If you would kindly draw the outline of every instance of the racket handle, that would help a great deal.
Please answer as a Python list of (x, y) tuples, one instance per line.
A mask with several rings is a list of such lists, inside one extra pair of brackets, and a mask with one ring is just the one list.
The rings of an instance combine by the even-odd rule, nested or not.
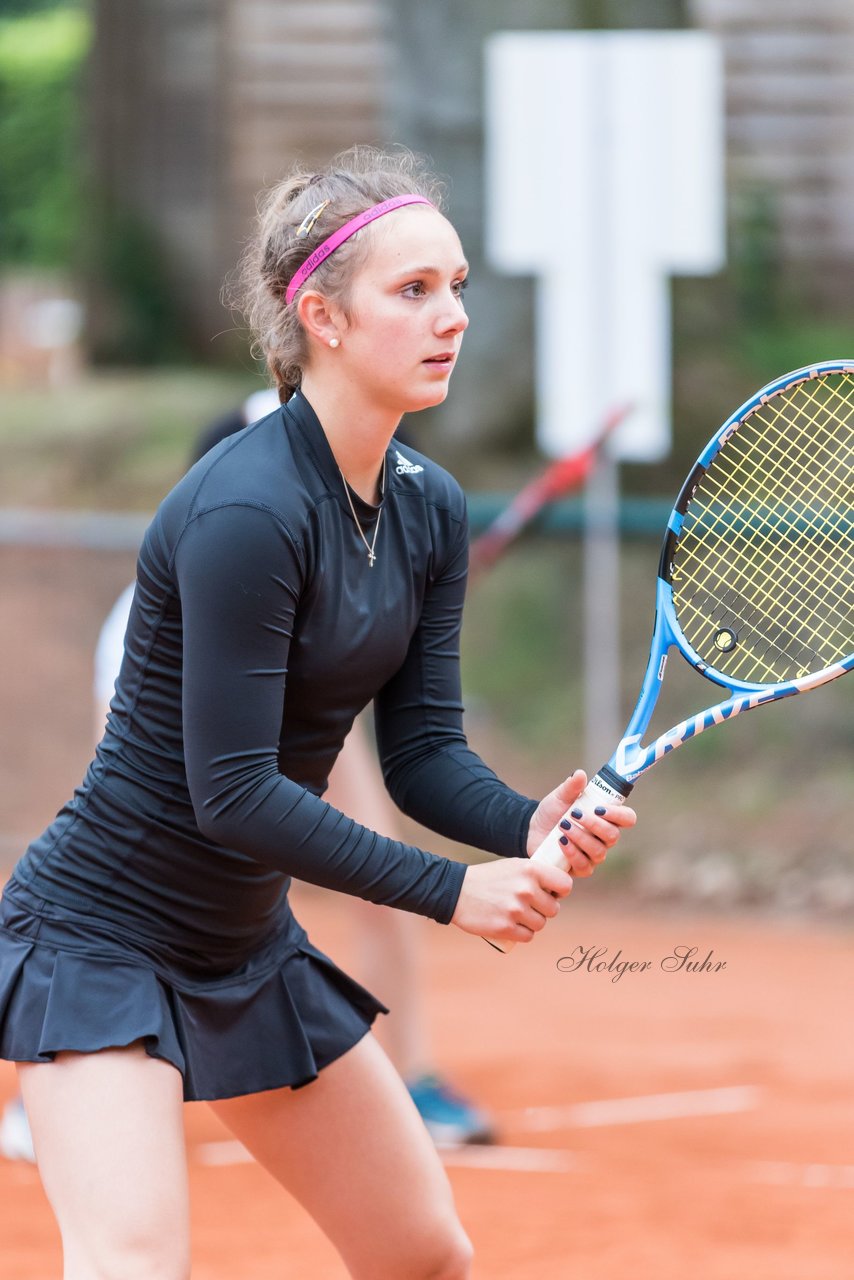
[[(576, 825), (584, 825), (587, 817), (599, 806), (606, 805), (611, 807), (625, 803), (631, 787), (623, 794), (604, 777), (601, 771), (588, 782), (586, 788), (571, 806), (572, 810), (582, 809), (584, 816), (581, 820), (571, 816), (571, 809), (563, 817)], [(566, 846), (560, 842), (564, 832), (558, 823), (549, 833), (531, 856), (532, 861), (545, 862), (568, 871), (568, 865), (565, 852)], [(514, 940), (484, 939), (498, 951), (507, 954), (516, 946)]]

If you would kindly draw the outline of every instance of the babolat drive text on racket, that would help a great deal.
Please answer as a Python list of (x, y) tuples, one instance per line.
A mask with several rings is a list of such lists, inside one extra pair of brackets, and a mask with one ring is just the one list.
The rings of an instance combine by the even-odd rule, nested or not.
[[(789, 374), (767, 385), (727, 420), (708, 444), (683, 485), (668, 522), (658, 570), (656, 616), (649, 660), (638, 700), (623, 737), (609, 761), (595, 775), (574, 807), (589, 811), (597, 805), (623, 803), (637, 779), (662, 758), (713, 725), (724, 724), (744, 712), (827, 683), (854, 668), (854, 362), (827, 361)], [(658, 699), (670, 650), (676, 648), (701, 675), (726, 690), (728, 696), (669, 729), (645, 747), (641, 741)], [(558, 826), (533, 856), (566, 867)]]

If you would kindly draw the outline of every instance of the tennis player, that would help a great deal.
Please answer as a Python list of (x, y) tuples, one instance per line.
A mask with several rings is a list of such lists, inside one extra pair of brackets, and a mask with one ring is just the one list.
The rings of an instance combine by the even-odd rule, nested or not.
[[(288, 907), (290, 875), (496, 938), (530, 941), (555, 913), (573, 884), (567, 872), (527, 858), (585, 785), (578, 772), (538, 804), (510, 790), (468, 749), (461, 724), (458, 641), (466, 565), (466, 524), (462, 493), (446, 472), (392, 438), (402, 414), (442, 402), (467, 323), (462, 298), (467, 266), (455, 230), (440, 212), (440, 187), (411, 156), (356, 148), (316, 176), (293, 174), (268, 195), (243, 272), (247, 313), (284, 402), (283, 407), (206, 455), (164, 500), (143, 540), (120, 677), (105, 734), (81, 787), (14, 869), (0, 908), (0, 1054), (17, 1062), (42, 1179), (62, 1232), (66, 1280), (140, 1276), (186, 1280), (190, 1267), (182, 1099), (208, 1099), (224, 1123), (318, 1221), (355, 1277), (376, 1280), (467, 1277), (472, 1255), (436, 1151), (402, 1082), (368, 1030), (383, 1006), (314, 948)], [(385, 781), (398, 806), (430, 828), (503, 856), (471, 867), (379, 835), (347, 818), (321, 798), (331, 766), (356, 713), (373, 697)], [(590, 874), (635, 815), (623, 807), (567, 831), (567, 858), (575, 874)]]
[[(423, 956), (424, 918), (352, 897), (354, 970), (371, 990), (379, 992), (394, 1014), (380, 1026), (379, 1040), (403, 1079), (430, 1134), (438, 1143), (488, 1143), (495, 1138), (494, 1122), (486, 1111), (451, 1085), (437, 1067), (432, 1054), (424, 999)], [(383, 835), (401, 839), (399, 816), (385, 788), (374, 751), (370, 747), (365, 717), (358, 717), (345, 740), (330, 775), (325, 798), (339, 810)], [(134, 591), (133, 583), (119, 597), (104, 622), (96, 645), (94, 669), (95, 742), (101, 738), (124, 652), (124, 639)], [(198, 461), (211, 447), (279, 408), (279, 393), (272, 389), (254, 392), (241, 405), (214, 420), (198, 437), (192, 461)], [(32, 1141), (23, 1137), (20, 1106), (9, 1104), (0, 1123), (0, 1152), (32, 1152)]]

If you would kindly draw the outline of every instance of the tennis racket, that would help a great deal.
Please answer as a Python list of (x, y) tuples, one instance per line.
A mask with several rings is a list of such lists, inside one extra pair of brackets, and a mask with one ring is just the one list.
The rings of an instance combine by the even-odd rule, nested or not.
[(591, 443), (575, 453), (564, 456), (548, 465), (541, 473), (525, 485), (482, 534), (472, 541), (470, 549), (470, 570), (477, 572), (492, 566), (506, 549), (548, 504), (584, 486), (592, 471), (601, 448), (607, 438), (631, 413), (633, 405), (628, 404), (614, 407), (605, 415)]
[[(825, 362), (790, 373), (766, 386), (729, 418), (709, 442), (684, 483), (668, 521), (658, 571), (655, 621), (649, 658), (638, 700), (621, 742), (573, 807), (589, 813), (596, 805), (624, 803), (637, 779), (665, 756), (714, 725), (725, 724), (742, 713), (828, 683), (854, 668), (854, 360)], [(676, 649), (700, 674), (727, 691), (727, 697), (667, 730), (645, 747), (641, 742), (657, 703), (670, 651)], [(559, 825), (532, 856), (566, 868)], [(490, 940), (501, 951), (511, 950), (513, 943)]]

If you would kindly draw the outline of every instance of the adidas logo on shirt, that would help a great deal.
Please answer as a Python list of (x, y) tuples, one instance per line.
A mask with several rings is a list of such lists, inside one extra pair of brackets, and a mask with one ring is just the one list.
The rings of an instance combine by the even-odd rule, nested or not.
[(414, 475), (423, 472), (424, 469), (422, 465), (413, 463), (407, 459), (397, 450), (395, 452), (397, 461), (396, 470), (396, 475)]

